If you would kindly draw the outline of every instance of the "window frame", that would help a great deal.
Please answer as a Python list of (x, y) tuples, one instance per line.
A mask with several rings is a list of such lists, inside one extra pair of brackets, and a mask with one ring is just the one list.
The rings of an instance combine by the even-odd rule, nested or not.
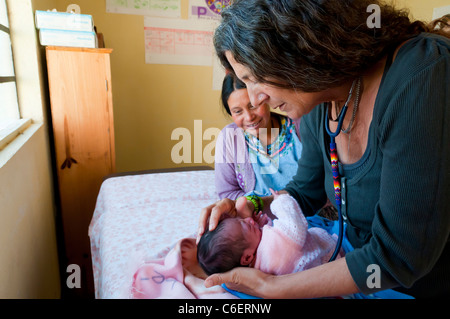
[[(0, 75), (0, 85), (13, 82), (15, 86), (15, 97), (10, 105), (5, 106), (10, 111), (5, 113), (14, 114), (11, 118), (0, 119), (0, 152), (7, 147), (7, 145), (11, 142), (32, 124), (32, 119), (22, 118), (20, 110), (18, 91), (17, 87), (18, 87), (15, 67), (14, 58), (14, 49), (11, 37), (11, 26), (9, 17), (8, 4), (7, 0), (0, 0), (1, 1), (0, 5), (6, 9), (6, 19), (7, 25), (0, 23), (0, 32), (6, 33), (9, 39), (11, 54), (11, 66), (12, 64), (13, 75)], [(9, 56), (9, 53), (4, 56)]]

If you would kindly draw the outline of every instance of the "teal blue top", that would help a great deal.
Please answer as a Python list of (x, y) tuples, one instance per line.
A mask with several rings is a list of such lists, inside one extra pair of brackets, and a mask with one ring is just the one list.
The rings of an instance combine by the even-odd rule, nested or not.
[(266, 196), (271, 195), (269, 187), (275, 190), (279, 190), (283, 189), (296, 173), (298, 166), (298, 161), (301, 155), (302, 145), (297, 135), (295, 126), (291, 119), (284, 117), (278, 117), (280, 120), (280, 127), (278, 135), (274, 142), (266, 147), (261, 142), (258, 138), (248, 133), (244, 133), (249, 153), (249, 159), (252, 165), (256, 180), (254, 190), (247, 194), (255, 194), (261, 196)]

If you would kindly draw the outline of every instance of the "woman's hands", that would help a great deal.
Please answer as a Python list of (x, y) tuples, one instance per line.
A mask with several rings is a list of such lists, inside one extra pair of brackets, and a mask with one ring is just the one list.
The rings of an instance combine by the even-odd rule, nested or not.
[(271, 298), (270, 292), (273, 292), (273, 285), (271, 285), (271, 281), (275, 279), (275, 276), (270, 275), (254, 268), (242, 267), (231, 269), (233, 270), (223, 273), (214, 274), (208, 277), (205, 281), (205, 287), (209, 288), (216, 285), (220, 285), (224, 283), (230, 289), (245, 293), (253, 296), (265, 298)]
[[(197, 244), (208, 226), (210, 230), (214, 230), (217, 226), (223, 215), (227, 214), (232, 217), (242, 217), (240, 218), (254, 217), (254, 204), (243, 196), (235, 200), (225, 198), (202, 209), (200, 216), (197, 238)], [(280, 192), (270, 189), (272, 196), (262, 197), (268, 201), (263, 204), (268, 207), (273, 199), (278, 197), (279, 194), (286, 193), (285, 191), (280, 191)], [(273, 219), (273, 215), (268, 217)]]
[(265, 273), (254, 268), (240, 267), (236, 268), (224, 273), (214, 274), (205, 279), (205, 287), (211, 287), (215, 285), (225, 284), (230, 289), (266, 299), (277, 298), (289, 299), (294, 298), (314, 298), (344, 296), (360, 292), (358, 288), (353, 280), (344, 257), (328, 263), (306, 270), (290, 274), (277, 276)]
[(199, 227), (197, 237), (197, 244), (205, 230), (208, 226), (210, 231), (216, 228), (223, 215), (227, 214), (232, 217), (236, 217), (238, 216), (242, 218), (252, 217), (254, 208), (252, 203), (244, 197), (240, 197), (237, 201), (226, 198), (223, 199), (202, 209), (200, 216), (199, 223)]

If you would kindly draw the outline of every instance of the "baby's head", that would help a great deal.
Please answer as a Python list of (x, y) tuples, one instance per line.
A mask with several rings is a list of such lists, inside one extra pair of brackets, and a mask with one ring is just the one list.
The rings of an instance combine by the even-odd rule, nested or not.
[(213, 231), (206, 231), (201, 238), (197, 247), (197, 256), (199, 263), (202, 268), (208, 275), (225, 272), (239, 266), (250, 266), (254, 260), (257, 248), (261, 239), (261, 231), (257, 223), (250, 217), (245, 219), (239, 218), (230, 218), (223, 219)]

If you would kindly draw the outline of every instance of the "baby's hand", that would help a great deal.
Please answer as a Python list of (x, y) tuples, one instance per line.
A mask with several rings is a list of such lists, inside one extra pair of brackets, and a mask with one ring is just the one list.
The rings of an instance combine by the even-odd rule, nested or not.
[(280, 196), (278, 191), (272, 190), (274, 189), (269, 188), (270, 191), (274, 197), (274, 199), (276, 199)]
[(271, 219), (265, 214), (261, 211), (260, 212), (254, 215), (253, 218), (255, 221), (259, 226), (261, 228), (265, 225), (269, 223), (270, 223)]

